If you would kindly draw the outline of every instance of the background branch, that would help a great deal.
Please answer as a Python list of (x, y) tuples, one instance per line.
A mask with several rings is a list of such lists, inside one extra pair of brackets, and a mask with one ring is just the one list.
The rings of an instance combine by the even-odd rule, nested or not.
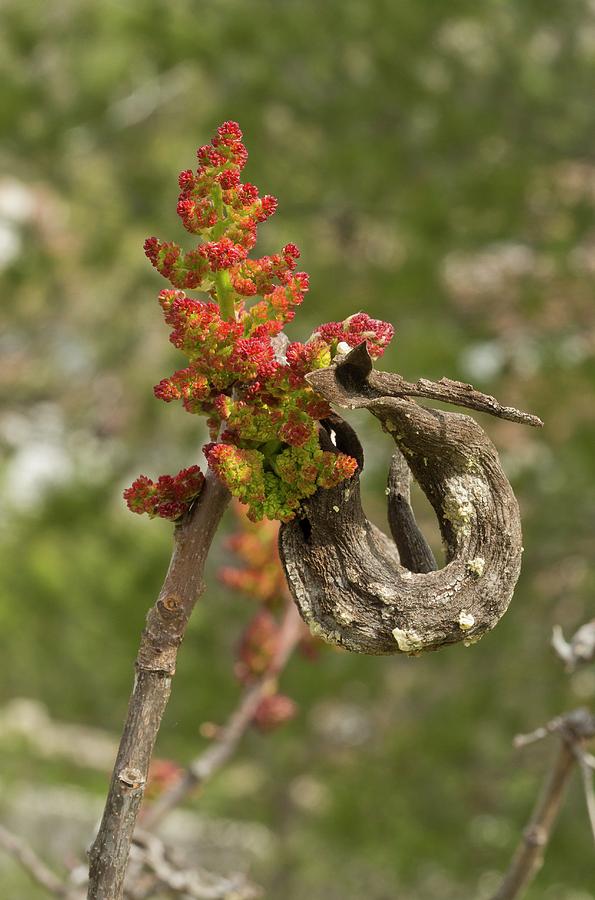
[[(580, 764), (583, 742), (595, 736), (595, 717), (586, 710), (579, 709), (553, 720), (545, 726), (525, 736), (517, 736), (514, 746), (521, 747), (557, 732), (561, 739), (557, 755), (545, 781), (529, 822), (515, 851), (509, 868), (492, 900), (513, 900), (520, 897), (532, 881), (541, 867), (545, 851), (562, 804), (565, 792), (576, 765)], [(590, 771), (588, 786), (583, 767), (583, 776), (589, 814), (593, 828), (593, 791)]]
[(30, 846), (3, 826), (0, 824), (0, 846), (15, 859), (36, 883), (55, 896), (67, 898), (71, 895), (68, 887), (63, 880), (58, 877), (33, 850)]
[(169, 892), (198, 900), (250, 900), (260, 895), (259, 891), (252, 885), (248, 883), (244, 875), (240, 874), (224, 877), (215, 875), (203, 869), (187, 869), (176, 859), (170, 859), (168, 850), (164, 843), (154, 835), (141, 831), (135, 834), (133, 841), (133, 853), (143, 867), (155, 875), (157, 883), (150, 888), (151, 893), (142, 896), (153, 896), (154, 888), (165, 887)]
[(243, 736), (250, 725), (261, 702), (274, 688), (276, 678), (285, 666), (296, 645), (305, 632), (303, 623), (293, 602), (288, 597), (284, 617), (280, 627), (279, 640), (270, 667), (264, 675), (245, 688), (235, 709), (229, 717), (225, 725), (220, 729), (214, 742), (188, 765), (180, 781), (176, 783), (166, 790), (142, 816), (144, 829), (152, 829), (174, 808), (190, 795), (194, 790), (214, 776), (227, 762), (236, 750)]

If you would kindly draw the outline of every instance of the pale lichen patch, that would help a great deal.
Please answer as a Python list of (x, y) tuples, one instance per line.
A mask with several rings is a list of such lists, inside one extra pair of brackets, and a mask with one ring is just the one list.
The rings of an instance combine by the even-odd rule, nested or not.
[(466, 565), (467, 571), (472, 575), (477, 578), (481, 577), (483, 575), (485, 568), (485, 559), (482, 557), (476, 557), (476, 558), (469, 560)]
[(335, 617), (338, 623), (342, 625), (351, 625), (353, 622), (353, 617), (348, 611), (338, 605), (335, 609)]
[(462, 631), (467, 631), (471, 629), (475, 624), (475, 617), (471, 613), (461, 610), (458, 620), (459, 626)]
[(395, 627), (392, 632), (400, 651), (406, 653), (415, 653), (423, 649), (424, 645), (424, 640), (418, 633), (413, 630), (402, 629)]
[(395, 603), (398, 598), (396, 590), (381, 583), (370, 582), (369, 586), (369, 590), (380, 600), (385, 603)]
[(466, 468), (471, 472), (480, 472), (481, 468), (478, 460), (473, 457), (468, 457), (466, 461)]
[(453, 476), (447, 480), (445, 485), (447, 489), (443, 505), (443, 515), (452, 525), (456, 533), (466, 536), (471, 533), (471, 521), (476, 514), (475, 503), (485, 503), (490, 490), (483, 480), (473, 475), (467, 476)]
[(318, 637), (328, 643), (333, 643), (338, 644), (342, 643), (342, 636), (340, 631), (325, 628), (313, 618), (307, 618), (307, 623), (311, 633), (314, 637)]

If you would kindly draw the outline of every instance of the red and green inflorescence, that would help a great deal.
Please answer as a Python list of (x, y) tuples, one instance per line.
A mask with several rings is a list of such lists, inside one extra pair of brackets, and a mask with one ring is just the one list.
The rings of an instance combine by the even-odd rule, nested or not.
[[(269, 195), (260, 197), (257, 188), (240, 180), (247, 155), (238, 123), (227, 122), (220, 126), (211, 144), (198, 148), (198, 169), (181, 172), (177, 211), (186, 230), (200, 239), (197, 247), (185, 252), (177, 244), (152, 237), (145, 242), (145, 253), (153, 265), (173, 286), (160, 292), (159, 300), (173, 345), (185, 355), (188, 364), (155, 385), (155, 395), (166, 402), (180, 401), (188, 412), (206, 416), (212, 440), (203, 448), (209, 466), (247, 508), (253, 522), (265, 518), (287, 521), (295, 517), (303, 500), (320, 488), (330, 488), (353, 475), (358, 463), (349, 455), (320, 449), (319, 422), (331, 413), (327, 403), (314, 393), (304, 378), (307, 373), (329, 365), (336, 354), (365, 342), (372, 357), (381, 356), (393, 335), (393, 326), (362, 313), (319, 326), (305, 343), (288, 341), (281, 333), (308, 291), (308, 275), (296, 270), (300, 250), (289, 243), (279, 253), (254, 259), (248, 256), (256, 241), (258, 225), (274, 213), (278, 201)], [(174, 477), (163, 476), (155, 484), (142, 475), (124, 494), (131, 510), (175, 519), (185, 512), (202, 486), (197, 482), (196, 494), (183, 496), (174, 486), (184, 473)], [(204, 299), (186, 296), (189, 289), (202, 292)]]

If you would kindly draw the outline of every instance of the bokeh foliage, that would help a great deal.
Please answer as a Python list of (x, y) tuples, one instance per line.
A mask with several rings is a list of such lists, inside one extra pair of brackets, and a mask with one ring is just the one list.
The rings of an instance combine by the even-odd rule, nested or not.
[[(256, 873), (274, 898), (433, 898), (483, 895), (491, 873), (505, 865), (547, 764), (549, 748), (515, 756), (510, 736), (595, 696), (594, 672), (565, 678), (547, 646), (555, 622), (570, 630), (593, 614), (595, 529), (595, 122), (591, 95), (595, 72), (595, 5), (592, 0), (403, 2), (347, 0), (227, 0), (206, 4), (182, 0), (62, 0), (58, 3), (5, 0), (0, 9), (1, 130), (0, 245), (3, 318), (0, 366), (3, 501), (0, 528), (1, 699), (22, 695), (41, 698), (56, 717), (118, 729), (127, 697), (139, 629), (167, 564), (171, 532), (165, 523), (141, 521), (124, 510), (120, 491), (139, 470), (153, 476), (197, 462), (204, 436), (196, 419), (152, 399), (151, 386), (181, 362), (168, 343), (155, 298), (163, 284), (144, 258), (141, 244), (148, 234), (177, 239), (176, 177), (223, 119), (239, 120), (251, 155), (245, 177), (280, 199), (279, 212), (261, 231), (261, 253), (295, 240), (311, 278), (311, 294), (289, 330), (293, 339), (305, 339), (316, 324), (362, 310), (395, 323), (399, 334), (382, 364), (410, 377), (459, 377), (543, 417), (547, 428), (541, 433), (482, 419), (499, 448), (523, 509), (526, 553), (521, 581), (508, 617), (480, 645), (419, 659), (360, 659), (327, 650), (315, 665), (294, 659), (283, 686), (301, 705), (300, 718), (274, 737), (249, 737), (241, 758), (252, 766), (253, 790), (243, 792), (222, 774), (200, 802), (209, 813), (265, 822), (278, 837), (278, 856)], [(225, 549), (217, 545), (209, 584), (184, 649), (158, 753), (188, 760), (197, 746), (201, 719), (222, 720), (238, 692), (230, 671), (234, 643), (251, 609), (216, 585), (214, 570)], [(586, 819), (578, 790), (572, 794), (530, 900), (589, 900), (595, 878)], [(380, 522), (389, 445), (362, 416), (357, 417), (366, 445), (369, 512)], [(77, 779), (18, 756), (22, 777)], [(421, 519), (436, 534), (424, 505)]]

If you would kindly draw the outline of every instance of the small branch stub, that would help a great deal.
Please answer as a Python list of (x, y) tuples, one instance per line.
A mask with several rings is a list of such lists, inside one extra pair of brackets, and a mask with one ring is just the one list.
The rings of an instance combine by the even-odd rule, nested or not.
[(118, 779), (124, 790), (135, 790), (144, 788), (146, 780), (142, 773), (139, 769), (129, 767), (120, 771), (118, 775)]
[[(359, 473), (363, 465), (363, 454), (355, 433), (338, 415), (324, 422), (327, 442), (332, 435), (337, 450), (357, 457), (360, 468), (350, 481), (329, 490), (320, 490), (304, 504), (303, 518), (283, 525), (280, 532), (280, 553), (293, 597), (310, 629), (326, 640), (356, 652), (372, 654), (404, 653), (414, 655), (458, 642), (474, 643), (496, 624), (507, 609), (519, 574), (522, 550), (521, 525), (517, 501), (500, 464), (495, 447), (478, 423), (469, 416), (422, 407), (407, 397), (408, 393), (459, 403), (525, 424), (540, 425), (540, 419), (507, 407), (459, 382), (421, 380), (411, 386), (399, 376), (374, 371), (364, 343), (329, 367), (306, 376), (317, 392), (336, 407), (368, 409), (397, 444), (387, 487), (389, 518), (393, 542), (366, 518), (360, 502)], [(414, 476), (436, 512), (446, 552), (446, 566), (437, 570), (430, 550), (415, 523), (408, 492), (410, 474)]]

